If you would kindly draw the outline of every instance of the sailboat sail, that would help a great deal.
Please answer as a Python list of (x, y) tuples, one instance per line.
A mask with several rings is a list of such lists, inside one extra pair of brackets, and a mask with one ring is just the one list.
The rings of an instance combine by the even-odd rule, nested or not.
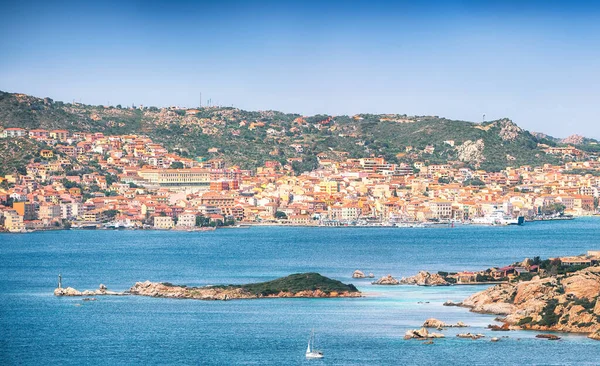
[(314, 328), (309, 339), (306, 353), (306, 357), (309, 358), (321, 358), (323, 357), (323, 353), (314, 349)]

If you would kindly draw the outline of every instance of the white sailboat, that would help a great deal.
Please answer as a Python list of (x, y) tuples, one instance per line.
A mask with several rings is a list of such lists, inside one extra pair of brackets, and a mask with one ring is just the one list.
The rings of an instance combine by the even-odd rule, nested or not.
[(308, 341), (308, 344), (306, 352), (306, 358), (308, 359), (319, 358), (323, 358), (324, 356), (322, 352), (314, 349), (314, 328), (311, 333), (311, 335)]

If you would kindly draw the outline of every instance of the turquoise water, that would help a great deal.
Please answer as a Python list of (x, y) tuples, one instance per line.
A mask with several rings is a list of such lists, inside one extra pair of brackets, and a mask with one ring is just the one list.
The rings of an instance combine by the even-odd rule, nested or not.
[[(566, 335), (558, 342), (536, 339), (534, 332), (491, 332), (484, 328), (493, 322), (493, 316), (474, 314), (460, 308), (441, 306), (445, 300), (459, 301), (485, 287), (459, 286), (440, 288), (371, 286), (368, 280), (355, 280), (350, 277), (355, 268), (381, 276), (389, 273), (397, 277), (411, 275), (420, 270), (442, 270), (477, 269), (508, 264), (526, 257), (577, 254), (600, 247), (598, 237), (600, 219), (580, 219), (576, 221), (529, 223), (522, 227), (463, 227), (431, 229), (341, 228), (289, 228), (269, 227), (221, 230), (199, 233), (144, 231), (58, 231), (20, 235), (0, 234), (0, 364), (235, 364), (378, 365), (440, 365), (551, 364), (600, 365), (600, 343), (578, 335)], [(97, 302), (82, 302), (81, 298), (56, 298), (52, 294), (59, 273), (63, 274), (63, 285), (83, 289), (95, 289), (102, 282), (115, 291), (125, 290), (138, 281), (149, 280), (194, 285), (264, 281), (292, 273), (314, 271), (356, 285), (367, 296), (357, 299), (278, 299), (213, 302), (135, 297), (99, 297)], [(457, 328), (444, 331), (447, 337), (429, 345), (402, 339), (405, 330), (418, 327), (430, 316), (449, 322), (463, 321), (472, 326), (467, 331), (487, 334), (488, 338), (474, 341), (456, 338)], [(317, 346), (326, 353), (323, 360), (305, 360), (304, 353), (311, 328), (315, 328)], [(489, 336), (509, 336), (496, 343), (489, 342)]]

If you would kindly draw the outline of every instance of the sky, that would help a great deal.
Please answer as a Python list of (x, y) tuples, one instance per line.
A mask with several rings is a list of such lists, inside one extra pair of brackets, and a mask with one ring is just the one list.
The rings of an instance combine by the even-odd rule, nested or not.
[(526, 129), (563, 137), (576, 133), (600, 139), (600, 1), (451, 1), (230, 1), (104, 1), (92, 2), (0, 1), (0, 90), (91, 104), (197, 107), (201, 101), (250, 110), (277, 110), (308, 115), (316, 114), (395, 113), (414, 115), (434, 115), (477, 122), (507, 117)]

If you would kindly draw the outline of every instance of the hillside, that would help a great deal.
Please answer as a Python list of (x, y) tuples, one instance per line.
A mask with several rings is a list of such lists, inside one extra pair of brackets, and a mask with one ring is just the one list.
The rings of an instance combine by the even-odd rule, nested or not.
[(18, 171), (22, 174), (26, 173), (25, 167), (31, 159), (35, 158), (39, 153), (38, 144), (32, 140), (22, 138), (18, 139), (0, 139), (0, 176)]
[[(557, 158), (546, 154), (538, 147), (538, 143), (557, 145), (561, 143), (539, 135), (534, 135), (522, 129), (508, 119), (479, 123), (451, 120), (435, 116), (410, 116), (397, 114), (341, 116), (318, 115), (309, 117), (273, 111), (254, 112), (222, 107), (187, 109), (149, 107), (142, 109), (96, 106), (58, 102), (48, 98), (38, 98), (26, 95), (0, 92), (0, 127), (11, 127), (57, 129), (114, 134), (134, 133), (147, 135), (183, 156), (219, 157), (245, 168), (260, 166), (267, 160), (277, 160), (284, 163), (291, 158), (302, 158), (292, 164), (296, 171), (310, 170), (317, 166), (316, 154), (325, 153), (329, 159), (341, 159), (346, 151), (349, 157), (382, 156), (391, 162), (429, 161), (433, 163), (459, 161), (468, 166), (496, 171), (508, 166), (533, 165), (559, 162)], [(592, 152), (596, 146), (583, 139)]]
[(317, 273), (301, 273), (294, 274), (271, 281), (237, 286), (231, 287), (238, 287), (252, 294), (266, 296), (276, 294), (282, 292), (290, 292), (294, 294), (303, 291), (314, 291), (319, 290), (325, 293), (336, 292), (358, 292), (357, 288), (352, 284), (346, 285), (339, 281), (328, 278)]

